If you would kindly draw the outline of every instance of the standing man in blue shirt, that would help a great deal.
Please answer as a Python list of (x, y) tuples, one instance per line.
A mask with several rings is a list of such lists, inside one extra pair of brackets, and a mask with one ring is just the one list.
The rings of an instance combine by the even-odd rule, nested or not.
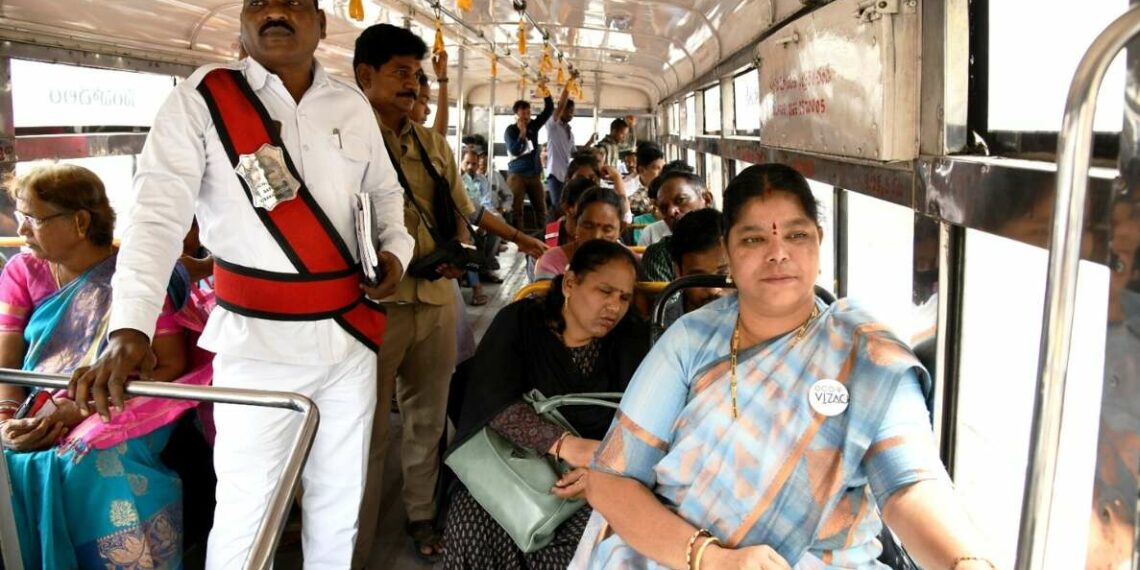
[(531, 104), (525, 100), (517, 100), (512, 107), (517, 122), (508, 126), (505, 132), (505, 139), (508, 153), (512, 158), (508, 165), (508, 177), (507, 182), (513, 195), (513, 223), (520, 231), (525, 231), (524, 214), (524, 198), (529, 197), (535, 212), (536, 223), (540, 229), (545, 224), (546, 216), (545, 190), (542, 180), (543, 167), (540, 158), (538, 139), (538, 134), (553, 114), (554, 102), (549, 92), (544, 93), (544, 108), (537, 117), (531, 120)]

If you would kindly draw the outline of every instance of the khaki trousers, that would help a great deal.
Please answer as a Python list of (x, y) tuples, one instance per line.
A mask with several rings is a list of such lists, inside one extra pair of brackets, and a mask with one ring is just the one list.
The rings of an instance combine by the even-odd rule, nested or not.
[[(352, 568), (364, 568), (370, 557), (379, 517), (383, 469), (388, 445), (390, 401), (395, 392), (402, 418), (401, 459), (403, 479), (402, 497), (409, 519), (413, 521), (432, 519), (435, 514), (435, 491), (439, 470), (439, 443), (446, 424), (446, 409), (450, 382), (455, 366), (457, 347), (455, 302), (441, 306), (422, 304), (386, 304), (388, 320), (386, 332), (379, 354), (377, 407), (372, 427), (371, 446), (360, 517), (359, 530)], [(390, 529), (385, 532), (403, 532), (403, 529)]]
[(546, 221), (546, 206), (545, 189), (540, 176), (526, 176), (511, 174), (507, 181), (513, 196), (512, 220), (515, 227), (524, 232), (529, 228), (524, 227), (524, 199), (529, 198), (535, 215), (535, 219), (539, 228), (544, 228)]

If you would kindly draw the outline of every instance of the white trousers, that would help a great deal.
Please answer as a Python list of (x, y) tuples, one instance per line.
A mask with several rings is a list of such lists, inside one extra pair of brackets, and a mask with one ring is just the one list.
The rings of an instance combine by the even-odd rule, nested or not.
[[(214, 386), (285, 391), (303, 394), (315, 401), (321, 415), (317, 436), (303, 472), (303, 534), (304, 566), (305, 570), (349, 569), (358, 527), (358, 513), (362, 498), (367, 457), (376, 402), (377, 355), (358, 342), (344, 362), (329, 366), (286, 365), (217, 354), (214, 361)], [(251, 548), (258, 525), (266, 511), (272, 490), (283, 468), (287, 452), (300, 425), (299, 414), (288, 410), (236, 405), (214, 405), (217, 437), (213, 455), (217, 477), (217, 506), (208, 544), (206, 569), (229, 570), (242, 567)]]

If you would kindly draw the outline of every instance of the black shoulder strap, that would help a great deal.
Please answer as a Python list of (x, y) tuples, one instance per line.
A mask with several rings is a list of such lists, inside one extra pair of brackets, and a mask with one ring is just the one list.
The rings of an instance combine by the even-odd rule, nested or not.
[(424, 165), (425, 169), (433, 180), (437, 193), (442, 195), (443, 205), (455, 213), (467, 226), (473, 237), (475, 229), (465, 215), (460, 212), (457, 205), (451, 195), (452, 188), (450, 183), (435, 167), (426, 149), (413, 128), (411, 134), (417, 145), (421, 156), (421, 161)]
[(416, 200), (410, 185), (401, 167), (398, 159), (386, 143), (384, 145), (397, 176), (398, 181), (404, 191), (406, 200), (412, 204), (423, 223), (436, 243), (440, 243), (439, 236), (435, 229), (435, 226), (430, 222), (425, 213)]

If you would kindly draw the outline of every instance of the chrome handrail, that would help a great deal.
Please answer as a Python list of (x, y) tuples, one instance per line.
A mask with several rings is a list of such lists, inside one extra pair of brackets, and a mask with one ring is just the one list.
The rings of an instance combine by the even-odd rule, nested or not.
[[(287, 515), (300, 480), (301, 474), (314, 440), (319, 422), (319, 412), (315, 404), (305, 396), (295, 393), (201, 386), (192, 386), (169, 383), (136, 381), (128, 384), (125, 391), (128, 395), (288, 409), (302, 413), (303, 420), (288, 454), (281, 474), (270, 498), (269, 506), (262, 518), (244, 566), (244, 570), (264, 570), (270, 568), (277, 545), (285, 525)], [(14, 523), (14, 516), (6, 487), (0, 487), (0, 533), (5, 567), (11, 570), (21, 570), (22, 566), (14, 525), (6, 529), (7, 523)], [(0, 368), (0, 383), (33, 387), (64, 389), (68, 386), (68, 376), (30, 372)], [(0, 461), (0, 483), (5, 483), (8, 476), (7, 461)]]
[(1109, 25), (1096, 39), (1081, 60), (1070, 86), (1063, 123), (1059, 133), (1053, 233), (1051, 237), (1037, 386), (1034, 403), (1032, 428), (1018, 541), (1016, 569), (1023, 570), (1040, 568), (1044, 561), (1064, 406), (1064, 397), (1075, 308), (1077, 279), (1096, 104), (1103, 78), (1110, 64), (1131, 39), (1140, 33), (1140, 5), (1136, 5)]

